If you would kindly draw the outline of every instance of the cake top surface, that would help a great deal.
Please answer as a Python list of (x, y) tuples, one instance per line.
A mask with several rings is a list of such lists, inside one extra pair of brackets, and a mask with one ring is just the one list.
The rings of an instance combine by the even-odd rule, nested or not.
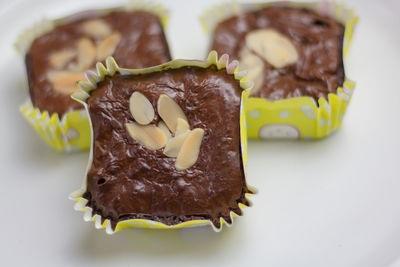
[(80, 89), (76, 85), (77, 81), (85, 79), (83, 72), (88, 69), (93, 69), (98, 61), (103, 62), (107, 56), (112, 55), (122, 67), (133, 68), (143, 68), (161, 64), (170, 60), (171, 58), (161, 23), (157, 15), (143, 11), (114, 11), (108, 14), (98, 17), (83, 18), (76, 21), (56, 26), (53, 30), (35, 39), (25, 57), (28, 75), (30, 94), (33, 105), (42, 110), (47, 110), (51, 114), (55, 112), (61, 115), (71, 110), (83, 108), (80, 104), (70, 99), (70, 94)]
[(231, 57), (239, 60), (242, 68), (249, 70), (249, 78), (255, 82), (255, 87), (252, 92), (252, 96), (265, 98), (273, 100), (302, 96), (310, 96), (317, 100), (321, 97), (326, 98), (329, 93), (336, 93), (337, 88), (343, 84), (344, 78), (344, 72), (342, 56), (342, 51), (344, 28), (340, 23), (331, 18), (320, 15), (310, 10), (285, 7), (268, 7), (259, 10), (242, 13), (224, 20), (217, 25), (214, 32), (214, 37), (211, 48), (219, 53), (228, 53)]
[[(151, 219), (170, 225), (194, 219), (204, 219), (211, 220), (215, 226), (219, 226), (221, 217), (230, 222), (230, 211), (241, 214), (239, 203), (248, 204), (244, 194), (249, 192), (246, 185), (242, 161), (240, 135), (240, 111), (242, 90), (238, 81), (224, 70), (219, 70), (214, 66), (204, 68), (191, 66), (140, 75), (116, 75), (101, 82), (87, 101), (88, 108), (93, 128), (93, 160), (87, 175), (87, 186), (85, 196), (94, 213), (110, 219), (113, 226), (119, 221), (129, 219)], [(134, 118), (130, 109), (130, 99), (134, 93), (143, 95), (155, 109), (150, 125), (158, 126), (162, 120), (157, 108), (160, 104), (160, 98), (164, 95), (173, 100), (182, 110), (186, 117), (190, 129), (200, 129), (204, 131), (197, 159), (193, 165), (183, 170), (176, 167), (177, 159), (165, 155), (162, 149), (150, 149), (133, 138), (127, 129), (126, 124), (138, 123)]]

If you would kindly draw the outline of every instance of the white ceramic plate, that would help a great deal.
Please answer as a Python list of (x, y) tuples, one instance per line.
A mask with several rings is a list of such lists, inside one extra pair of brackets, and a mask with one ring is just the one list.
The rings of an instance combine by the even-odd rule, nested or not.
[[(176, 231), (126, 230), (110, 237), (82, 220), (82, 214), (72, 210), (73, 202), (67, 199), (68, 194), (79, 187), (86, 168), (87, 153), (61, 154), (51, 150), (41, 142), (19, 114), (18, 107), (27, 97), (27, 91), (23, 61), (13, 49), (12, 44), (19, 32), (44, 16), (55, 17), (92, 7), (97, 3), (108, 7), (107, 1), (2, 0), (0, 4), (1, 97), (0, 166), (1, 239), (0, 246), (2, 266), (28, 265), (33, 266), (115, 266), (119, 265), (164, 266), (306, 266), (400, 266), (400, 104), (400, 42), (399, 21), (400, 4), (397, 0), (381, 1), (347, 1), (349, 6), (355, 7), (360, 19), (351, 49), (347, 71), (349, 77), (357, 81), (357, 88), (341, 130), (326, 140), (315, 142), (274, 141), (249, 143), (248, 183), (258, 186), (259, 194), (253, 198), (254, 207), (245, 210), (245, 216), (235, 220), (233, 227), (216, 234), (209, 227)], [(174, 58), (203, 58), (208, 48), (208, 41), (198, 22), (198, 16), (216, 0), (188, 1), (162, 1), (171, 11), (171, 18), (167, 33)]]

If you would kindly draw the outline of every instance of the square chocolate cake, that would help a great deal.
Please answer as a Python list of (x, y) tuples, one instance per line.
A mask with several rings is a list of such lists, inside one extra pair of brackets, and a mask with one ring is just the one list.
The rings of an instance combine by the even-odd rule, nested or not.
[(57, 112), (60, 116), (71, 110), (82, 109), (81, 105), (70, 98), (70, 94), (80, 89), (75, 85), (77, 81), (86, 79), (83, 74), (85, 70), (95, 68), (96, 61), (104, 61), (106, 57), (112, 55), (123, 67), (142, 68), (160, 64), (171, 60), (170, 53), (159, 17), (152, 13), (144, 11), (112, 11), (107, 14), (93, 16), (94, 12), (87, 12), (86, 16), (77, 15), (75, 19), (65, 19), (61, 22), (57, 21), (54, 29), (36, 38), (31, 45), (25, 56), (31, 100), (33, 105), (43, 111), (47, 111), (52, 114)]
[(218, 24), (215, 28), (211, 49), (221, 53), (227, 53), (232, 57), (239, 60), (242, 68), (249, 71), (249, 80), (253, 80), (255, 85), (250, 96), (276, 100), (304, 96), (309, 96), (317, 100), (321, 97), (327, 99), (329, 93), (336, 93), (338, 87), (343, 85), (344, 77), (344, 71), (342, 53), (344, 30), (344, 26), (330, 17), (320, 15), (311, 10), (298, 8), (278, 6), (271, 6), (252, 11), (244, 12), (226, 19)]
[(85, 101), (91, 121), (93, 133), (92, 158), (82, 192), (82, 197), (87, 200), (86, 207), (90, 207), (92, 211), (91, 216), (99, 215), (103, 221), (109, 219), (113, 230), (122, 221), (137, 219), (151, 220), (169, 226), (178, 225), (185, 222), (197, 220), (209, 221), (218, 229), (221, 225), (221, 218), (230, 224), (232, 212), (241, 216), (240, 205), (249, 205), (245, 195), (251, 193), (246, 184), (242, 155), (240, 123), (243, 90), (238, 80), (224, 69), (218, 70), (216, 66), (201, 67), (192, 65), (176, 68), (160, 67), (160, 71), (108, 76), (96, 86)]

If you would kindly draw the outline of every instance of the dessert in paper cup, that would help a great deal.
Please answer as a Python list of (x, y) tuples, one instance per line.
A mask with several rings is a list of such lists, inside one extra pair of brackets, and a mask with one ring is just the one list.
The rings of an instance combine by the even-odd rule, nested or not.
[(246, 106), (248, 137), (261, 139), (280, 138), (322, 138), (339, 128), (356, 84), (345, 77), (343, 60), (348, 50), (354, 27), (358, 19), (353, 11), (335, 3), (324, 1), (311, 3), (291, 2), (278, 2), (247, 4), (230, 3), (216, 6), (209, 10), (200, 18), (206, 32), (211, 33), (213, 37), (211, 48), (219, 53), (225, 53), (240, 61), (241, 67), (249, 71), (248, 76), (255, 84)]
[(162, 6), (136, 1), (125, 6), (107, 9), (90, 10), (55, 20), (44, 20), (22, 33), (15, 45), (25, 60), (29, 86), (30, 98), (20, 109), (21, 113), (46, 142), (52, 147), (58, 150), (64, 151), (88, 149), (90, 145), (90, 133), (89, 122), (82, 105), (71, 99), (69, 95), (80, 90), (76, 84), (80, 80), (85, 79), (84, 71), (88, 69), (95, 69), (95, 64), (99, 61), (104, 62), (107, 56), (113, 55), (120, 63), (122, 67), (141, 68), (157, 65), (171, 60), (169, 49), (163, 30), (168, 14)]
[(226, 54), (218, 58), (215, 51), (210, 53), (206, 61), (190, 60), (174, 60), (155, 67), (140, 69), (127, 69), (119, 67), (112, 57), (107, 58), (106, 67), (102, 63), (97, 63), (97, 72), (87, 71), (88, 81), (78, 83), (84, 92), (73, 93), (73, 98), (84, 105), (91, 121), (92, 141), (88, 168), (81, 188), (71, 194), (70, 198), (76, 201), (75, 209), (84, 212), (85, 221), (94, 221), (96, 228), (105, 228), (107, 233), (111, 234), (125, 228), (133, 227), (171, 229), (204, 225), (210, 225), (218, 232), (224, 224), (231, 225), (234, 216), (242, 215), (242, 208), (251, 205), (247, 197), (254, 193), (254, 189), (246, 184), (245, 170), (246, 166), (246, 135), (243, 105), (247, 99), (252, 82), (244, 81), (245, 73), (237, 71), (238, 61), (229, 62), (229, 58)]

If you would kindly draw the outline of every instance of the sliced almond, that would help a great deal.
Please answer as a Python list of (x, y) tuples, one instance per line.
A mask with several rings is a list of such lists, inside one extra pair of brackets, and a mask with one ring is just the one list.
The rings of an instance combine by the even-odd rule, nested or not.
[(70, 71), (58, 70), (51, 70), (46, 73), (46, 77), (49, 81), (53, 83), (55, 80), (64, 76), (67, 76), (75, 72)]
[(78, 50), (78, 61), (77, 66), (78, 70), (85, 70), (89, 68), (93, 63), (95, 59), (96, 53), (96, 48), (93, 42), (88, 38), (81, 38), (78, 42), (77, 48)]
[(132, 115), (136, 122), (142, 125), (146, 125), (150, 123), (154, 118), (155, 114), (154, 109), (150, 101), (142, 94), (138, 92), (134, 92), (131, 96), (129, 101), (130, 109)]
[(81, 80), (85, 80), (85, 78), (84, 74), (80, 72), (60, 71), (49, 71), (47, 74), (47, 78), (52, 84), (55, 91), (66, 94), (71, 94), (71, 93), (80, 91), (79, 87), (75, 84)]
[(65, 65), (75, 57), (77, 53), (73, 50), (63, 50), (52, 54), (51, 55), (49, 59), (49, 63), (51, 67), (58, 69), (65, 67)]
[(177, 125), (175, 135), (176, 136), (180, 135), (189, 131), (190, 130), (189, 125), (187, 121), (181, 118), (178, 118), (177, 121)]
[(297, 62), (299, 58), (297, 51), (291, 40), (282, 34), (275, 30), (269, 29), (259, 29), (251, 32), (246, 35), (246, 46), (268, 62), (276, 68), (281, 68), (286, 66)]
[(172, 138), (171, 133), (166, 125), (163, 121), (160, 121), (158, 124), (158, 126), (163, 132), (167, 138), (167, 140), (171, 139)]
[(121, 34), (117, 32), (115, 32), (100, 42), (97, 47), (96, 59), (100, 61), (105, 60), (107, 56), (109, 56), (113, 54), (121, 38)]
[(239, 66), (240, 70), (247, 70), (248, 72), (246, 80), (248, 81), (252, 81), (254, 82), (254, 86), (252, 90), (251, 89), (251, 94), (253, 95), (261, 89), (263, 82), (263, 75), (262, 75), (264, 67), (264, 64), (260, 57), (254, 54), (246, 47), (245, 47), (240, 51), (239, 56), (240, 60), (240, 64)]
[(166, 145), (163, 151), (164, 154), (169, 157), (177, 157), (182, 146), (189, 133), (189, 131), (187, 131), (170, 139), (166, 144)]
[(158, 113), (163, 120), (171, 131), (173, 133), (177, 132), (176, 131), (178, 118), (180, 118), (186, 121), (187, 123), (187, 119), (184, 113), (177, 103), (171, 98), (168, 96), (164, 94), (163, 94), (159, 96), (157, 107)]
[(92, 19), (94, 20), (90, 20), (83, 23), (82, 28), (84, 33), (94, 38), (98, 39), (102, 39), (106, 37), (111, 34), (111, 27), (104, 21), (100, 19)]
[(182, 146), (177, 156), (177, 160), (176, 161), (175, 166), (177, 170), (182, 170), (186, 169), (190, 167), (196, 163), (198, 157), (203, 136), (204, 136), (204, 130), (199, 128), (196, 128), (188, 133), (188, 134), (182, 145)]
[(161, 129), (154, 125), (148, 125), (144, 126), (136, 123), (126, 123), (125, 125), (129, 134), (133, 139), (137, 141), (143, 145), (148, 149), (152, 150), (156, 150), (161, 148), (165, 146), (167, 141), (167, 138)]

